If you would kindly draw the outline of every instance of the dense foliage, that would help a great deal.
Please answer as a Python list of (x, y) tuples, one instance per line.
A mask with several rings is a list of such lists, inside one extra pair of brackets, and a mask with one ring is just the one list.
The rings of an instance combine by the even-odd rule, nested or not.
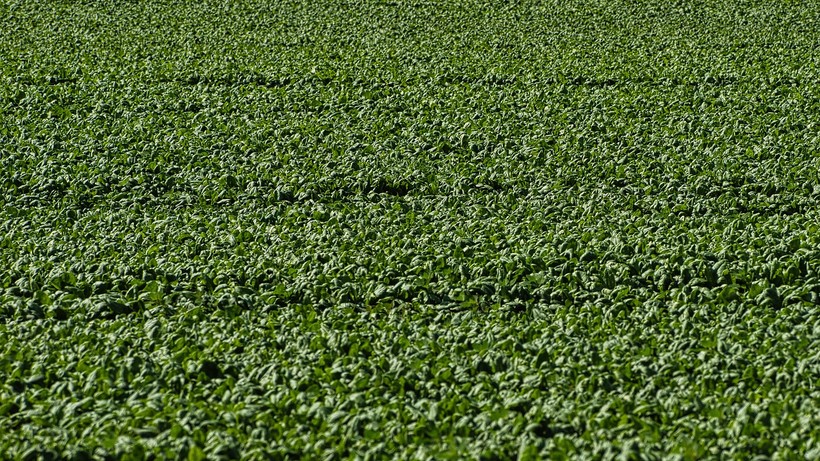
[(689, 459), (820, 458), (820, 31), (820, 4), (800, 1), (372, 1), (1, 1), (0, 10), (0, 250), (0, 456), (12, 459), (295, 458), (521, 459), (554, 458)]

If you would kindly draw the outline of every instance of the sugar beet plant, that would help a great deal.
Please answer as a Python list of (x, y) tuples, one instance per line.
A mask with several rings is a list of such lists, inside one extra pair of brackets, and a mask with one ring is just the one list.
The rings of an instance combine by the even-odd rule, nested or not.
[(809, 1), (352, 1), (1, 1), (0, 6), (0, 382), (0, 456), (4, 459), (708, 459), (819, 459), (820, 455), (820, 53), (820, 5)]

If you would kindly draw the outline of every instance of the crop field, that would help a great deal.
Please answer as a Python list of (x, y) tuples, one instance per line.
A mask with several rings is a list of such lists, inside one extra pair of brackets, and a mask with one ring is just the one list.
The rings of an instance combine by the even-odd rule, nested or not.
[(820, 459), (820, 4), (814, 1), (472, 0), (0, 1), (0, 459), (431, 459)]

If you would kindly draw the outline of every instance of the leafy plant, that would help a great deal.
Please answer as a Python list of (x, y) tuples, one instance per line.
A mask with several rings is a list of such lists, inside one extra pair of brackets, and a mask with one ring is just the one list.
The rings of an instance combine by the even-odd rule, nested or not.
[(820, 251), (818, 153), (817, 5), (810, 2), (657, 2), (343, 1), (2, 2), (0, 9), (0, 141), (0, 457), (12, 459), (296, 459), (567, 459), (817, 458), (818, 452)]

